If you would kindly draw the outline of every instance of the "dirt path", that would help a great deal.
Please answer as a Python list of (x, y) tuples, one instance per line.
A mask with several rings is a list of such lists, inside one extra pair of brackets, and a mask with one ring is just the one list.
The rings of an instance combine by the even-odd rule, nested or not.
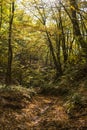
[[(66, 112), (63, 106), (63, 102), (61, 98), (48, 96), (38, 95), (34, 97), (31, 102), (27, 102), (27, 106), (22, 109), (19, 109), (13, 110), (9, 108), (10, 109), (4, 108), (3, 109), (3, 117), (0, 110), (0, 116), (2, 116), (2, 118), (0, 118), (0, 130), (87, 130), (86, 122), (87, 120), (86, 120), (82, 118), (76, 119), (69, 119), (69, 117)], [(87, 117), (85, 118), (87, 119)]]
[[(26, 115), (28, 115), (31, 117), (27, 118), (26, 117), (27, 125), (33, 129), (37, 129), (38, 130), (43, 128), (44, 129), (48, 128), (49, 125), (51, 130), (52, 128), (52, 130), (56, 128), (54, 127), (59, 127), (56, 125), (60, 125), (60, 123), (64, 123), (65, 120), (68, 120), (68, 117), (64, 110), (64, 109), (61, 105), (62, 103), (63, 102), (58, 99), (59, 98), (51, 97), (38, 96), (36, 97), (35, 98), (32, 104), (28, 104), (30, 105), (26, 107), (28, 108), (23, 109), (23, 113)], [(29, 120), (30, 118), (30, 122)]]
[(35, 97), (34, 96), (33, 102), (28, 105), (27, 108), (26, 108), (22, 110), (22, 117), (23, 119), (25, 115), (25, 130), (86, 130), (87, 128), (86, 124), (86, 120), (84, 118), (74, 119), (69, 119), (69, 117), (65, 110), (65, 108), (63, 106), (63, 102), (61, 98), (56, 97), (46, 96), (39, 95)]

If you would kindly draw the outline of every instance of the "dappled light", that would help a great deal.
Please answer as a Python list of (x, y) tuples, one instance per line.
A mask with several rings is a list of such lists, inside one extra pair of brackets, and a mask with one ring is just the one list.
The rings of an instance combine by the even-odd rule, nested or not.
[(0, 3), (0, 130), (87, 130), (87, 0), (1, 0)]

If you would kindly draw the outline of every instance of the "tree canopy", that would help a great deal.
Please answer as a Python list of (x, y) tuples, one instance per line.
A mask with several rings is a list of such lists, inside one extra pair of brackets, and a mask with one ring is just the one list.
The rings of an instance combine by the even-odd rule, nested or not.
[[(27, 78), (31, 75), (27, 72), (32, 69), (32, 64), (36, 64), (35, 65), (37, 69), (41, 67), (42, 66), (52, 67), (53, 70), (54, 68), (55, 74), (54, 78), (55, 77), (57, 78), (62, 75), (67, 66), (72, 66), (72, 64), (85, 63), (87, 59), (87, 17), (87, 11), (86, 4), (87, 4), (86, 0), (78, 0), (80, 1), (74, 0), (75, 1), (71, 0), (66, 1), (62, 0), (57, 1), (57, 0), (48, 1), (44, 0), (34, 0), (30, 1), (24, 0), (1, 0), (0, 5), (0, 66), (1, 78), (2, 76), (4, 81), (7, 85), (11, 84), (11, 79), (14, 83), (13, 78), (19, 82), (19, 78), (25, 70), (26, 76)], [(18, 79), (14, 78), (16, 73), (18, 73), (17, 78)]]

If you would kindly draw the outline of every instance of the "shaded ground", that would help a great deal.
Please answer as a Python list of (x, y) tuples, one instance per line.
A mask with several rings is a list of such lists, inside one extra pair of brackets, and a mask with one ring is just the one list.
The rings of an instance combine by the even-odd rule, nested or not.
[(0, 91), (0, 130), (87, 130), (87, 115), (78, 116), (77, 118), (70, 118), (65, 109), (63, 105), (64, 102), (61, 97), (47, 96), (42, 95), (38, 94), (38, 95), (31, 94), (32, 96), (31, 97), (28, 95), (29, 93), (13, 91)]

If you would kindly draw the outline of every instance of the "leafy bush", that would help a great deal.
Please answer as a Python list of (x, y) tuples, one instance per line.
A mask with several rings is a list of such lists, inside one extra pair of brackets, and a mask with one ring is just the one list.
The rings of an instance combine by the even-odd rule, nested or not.
[(74, 93), (71, 97), (68, 97), (68, 99), (65, 103), (64, 106), (66, 110), (66, 111), (68, 114), (73, 116), (75, 114), (72, 114), (76, 111), (80, 111), (81, 108), (83, 108), (86, 100), (84, 96), (82, 94), (78, 93)]
[(41, 93), (44, 94), (49, 95), (60, 96), (64, 96), (68, 94), (69, 93), (69, 89), (67, 87), (57, 86), (56, 85), (51, 83), (52, 84), (45, 83), (43, 87), (42, 88)]

